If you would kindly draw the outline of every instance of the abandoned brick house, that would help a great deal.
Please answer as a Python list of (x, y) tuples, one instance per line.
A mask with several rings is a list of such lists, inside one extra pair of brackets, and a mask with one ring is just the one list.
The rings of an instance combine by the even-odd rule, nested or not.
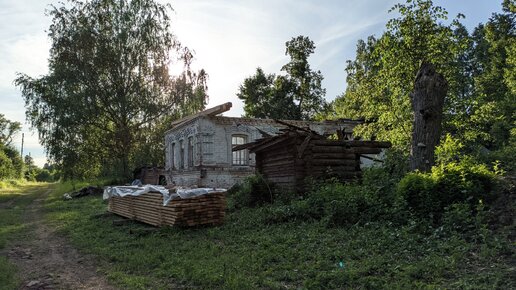
[[(243, 150), (232, 152), (234, 146), (252, 142), (264, 136), (277, 134), (285, 125), (270, 119), (228, 117), (218, 115), (231, 109), (232, 103), (224, 104), (184, 118), (172, 123), (172, 128), (165, 133), (167, 182), (182, 186), (214, 187), (229, 188), (243, 178), (255, 172), (255, 163), (254, 154), (250, 154), (247, 150)], [(284, 120), (283, 122), (300, 127), (308, 128), (322, 135), (329, 135), (339, 131), (350, 136), (353, 129), (360, 121), (345, 120), (317, 122)]]

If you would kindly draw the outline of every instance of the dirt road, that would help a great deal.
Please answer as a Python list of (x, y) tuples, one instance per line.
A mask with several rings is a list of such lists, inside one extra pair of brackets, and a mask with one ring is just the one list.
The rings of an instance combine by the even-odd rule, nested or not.
[(94, 258), (82, 254), (68, 244), (65, 238), (57, 234), (53, 228), (45, 224), (43, 209), (44, 200), (50, 191), (48, 189), (26, 207), (22, 217), (24, 222), (30, 229), (24, 238), (11, 241), (0, 254), (7, 256), (11, 263), (15, 264), (18, 269), (18, 275), (21, 281), (20, 289), (116, 289), (108, 284), (105, 278), (97, 272)]

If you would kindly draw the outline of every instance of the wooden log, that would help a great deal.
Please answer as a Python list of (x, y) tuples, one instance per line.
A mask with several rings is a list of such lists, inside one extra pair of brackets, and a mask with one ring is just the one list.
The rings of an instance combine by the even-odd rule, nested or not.
[(336, 153), (353, 154), (352, 150), (351, 148), (347, 148), (343, 146), (331, 146), (317, 145), (313, 145), (309, 147), (309, 151), (310, 149), (312, 153)]
[(285, 160), (270, 162), (266, 161), (268, 160), (263, 160), (262, 169), (263, 167), (272, 166), (287, 166), (292, 164), (293, 166), (294, 162), (293, 159), (285, 159)]
[(339, 159), (353, 160), (356, 158), (356, 154), (352, 153), (338, 152), (331, 152), (321, 153), (317, 152), (316, 154), (315, 152), (311, 154), (304, 157), (306, 158), (315, 159)]
[(339, 166), (354, 165), (356, 164), (356, 160), (338, 159), (339, 160), (323, 159), (313, 159), (309, 161), (309, 165), (310, 167), (319, 166)]
[(289, 158), (294, 156), (294, 151), (291, 147), (290, 149), (284, 148), (286, 149), (281, 149), (273, 151), (266, 151), (261, 153), (263, 154), (260, 154), (260, 159), (268, 159), (280, 157), (285, 157), (285, 156), (289, 157)]
[(311, 172), (318, 171), (322, 171), (341, 172), (353, 172), (357, 171), (356, 168), (356, 166), (352, 165), (349, 165), (345, 166), (314, 166), (310, 168), (311, 169), (307, 171), (307, 174), (310, 174)]
[(313, 140), (311, 143), (315, 145), (322, 146), (333, 146), (354, 147), (358, 147), (381, 148), (387, 148), (391, 147), (391, 142), (377, 141), (355, 140), (344, 140), (340, 141), (332, 140)]
[(358, 148), (353, 148), (353, 152), (356, 154), (378, 154), (382, 152), (382, 149), (380, 148), (376, 148), (360, 147), (356, 147)]

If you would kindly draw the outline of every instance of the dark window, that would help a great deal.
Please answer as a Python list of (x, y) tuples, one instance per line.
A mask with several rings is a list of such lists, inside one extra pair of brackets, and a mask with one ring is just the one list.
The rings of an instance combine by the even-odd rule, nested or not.
[(176, 152), (175, 147), (175, 143), (172, 143), (171, 146), (170, 152), (170, 156), (171, 168), (174, 169), (175, 169), (175, 156)]
[(194, 148), (193, 143), (193, 137), (189, 137), (188, 140), (188, 167), (191, 168), (192, 168), (194, 163), (193, 160), (193, 156), (194, 156), (193, 152)]
[(182, 139), (179, 143), (180, 149), (180, 168), (183, 169), (185, 168), (184, 155), (184, 142)]
[[(247, 165), (248, 163), (248, 153), (247, 148), (243, 150), (233, 151), (232, 154), (232, 164), (235, 165)], [(232, 147), (233, 147), (247, 143), (247, 136), (243, 135), (233, 135), (232, 138)]]

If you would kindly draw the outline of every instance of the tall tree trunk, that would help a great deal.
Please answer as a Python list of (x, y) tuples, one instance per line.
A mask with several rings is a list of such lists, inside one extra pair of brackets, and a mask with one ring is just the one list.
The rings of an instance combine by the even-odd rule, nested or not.
[(440, 140), (444, 99), (447, 93), (448, 87), (447, 82), (443, 76), (435, 71), (435, 67), (432, 64), (423, 62), (416, 76), (414, 87), (414, 91), (410, 94), (414, 117), (412, 137), (410, 166), (411, 170), (419, 170), (423, 172), (429, 171), (435, 162), (434, 151)]

